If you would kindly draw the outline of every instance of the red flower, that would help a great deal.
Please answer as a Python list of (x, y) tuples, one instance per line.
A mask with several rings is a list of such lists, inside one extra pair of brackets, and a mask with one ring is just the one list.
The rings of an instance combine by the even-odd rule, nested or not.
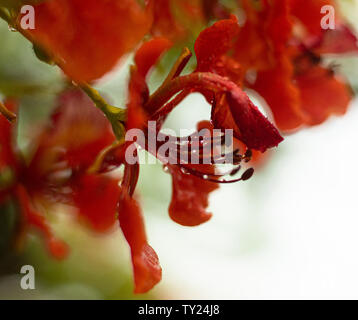
[[(267, 149), (278, 145), (283, 140), (278, 132), (258, 110), (252, 103), (247, 96), (239, 87), (242, 83), (243, 74), (240, 65), (231, 57), (227, 55), (239, 33), (239, 27), (236, 18), (232, 17), (231, 19), (220, 21), (203, 31), (199, 36), (195, 44), (195, 50), (198, 62), (197, 71), (201, 72), (205, 71), (209, 71), (226, 78), (212, 80), (217, 83), (217, 87), (224, 88), (226, 85), (228, 93), (223, 90), (212, 90), (211, 97), (207, 90), (205, 94), (207, 99), (215, 102), (212, 114), (212, 118), (214, 127), (224, 129), (233, 128), (235, 137), (245, 143), (248, 148), (262, 151), (263, 153)], [(236, 83), (234, 84), (227, 80), (227, 77)], [(214, 47), (212, 43), (216, 44)]]
[[(55, 238), (43, 215), (38, 209), (38, 203), (45, 198), (47, 203), (65, 202), (77, 208), (79, 219), (98, 232), (106, 232), (115, 226), (117, 220), (130, 247), (136, 293), (144, 293), (161, 280), (161, 269), (157, 255), (148, 243), (141, 209), (134, 196), (140, 168), (138, 163), (129, 163), (125, 155), (129, 149), (137, 154), (137, 146), (134, 142), (122, 140), (123, 132), (133, 129), (148, 130), (144, 140), (136, 143), (161, 160), (172, 177), (173, 194), (169, 206), (169, 215), (176, 222), (185, 226), (196, 226), (209, 220), (212, 214), (207, 211), (209, 195), (221, 184), (250, 179), (254, 169), (248, 169), (238, 179), (234, 178), (243, 163), (277, 145), (283, 140), (278, 130), (259, 110), (244, 91), (245, 87), (254, 90), (265, 99), (279, 128), (286, 131), (305, 125), (315, 125), (324, 121), (332, 114), (344, 114), (351, 99), (351, 93), (344, 80), (321, 62), (324, 53), (358, 52), (357, 38), (338, 16), (335, 31), (322, 31), (320, 9), (325, 4), (331, 4), (330, 0), (316, 0), (303, 5), (302, 0), (241, 0), (246, 16), (245, 24), (240, 28), (236, 17), (230, 16), (218, 1), (189, 1), (165, 0), (149, 1), (145, 9), (134, 0), (113, 1), (77, 0), (49, 0), (36, 6), (36, 29), (27, 34), (35, 43), (46, 50), (69, 77), (79, 82), (94, 80), (111, 70), (120, 57), (135, 47), (147, 32), (160, 36), (142, 44), (136, 53), (130, 76), (126, 119), (106, 118), (80, 90), (71, 90), (62, 94), (50, 125), (44, 129), (32, 158), (25, 164), (12, 138), (14, 126), (0, 118), (0, 174), (10, 169), (9, 179), (0, 184), (0, 203), (12, 198), (19, 202), (26, 223), (42, 230), (50, 250), (59, 259), (67, 253), (67, 246)], [(207, 150), (220, 136), (210, 135), (197, 142), (190, 135), (187, 143), (188, 151), (198, 145), (199, 165), (188, 162), (166, 163), (167, 153), (160, 151), (164, 141), (154, 151), (148, 146), (149, 134), (162, 135), (161, 129), (170, 112), (187, 96), (195, 91), (201, 93), (211, 106), (211, 120), (198, 123), (197, 132), (206, 127), (212, 134), (215, 129), (233, 129), (235, 150), (231, 153), (234, 169), (226, 173), (219, 173), (213, 159), (228, 156), (219, 154), (217, 149)], [(153, 94), (148, 90), (147, 77), (159, 58), (178, 41), (187, 38), (194, 25), (187, 24), (193, 21), (196, 26), (215, 16), (227, 17), (202, 31), (194, 45), (198, 68), (193, 73), (181, 75), (192, 54), (185, 49), (160, 87)], [(175, 137), (170, 137), (177, 149), (176, 156), (192, 155), (180, 148), (183, 142)], [(115, 177), (109, 171), (124, 166), (123, 177)], [(148, 121), (156, 121), (155, 129), (148, 127)]]
[[(115, 140), (109, 124), (100, 111), (94, 108), (91, 101), (79, 91), (70, 91), (60, 96), (59, 105), (52, 119), (52, 123), (44, 130), (40, 138), (36, 152), (29, 163), (24, 162), (11, 136), (16, 132), (16, 126), (7, 122), (4, 118), (0, 118), (1, 143), (1, 156), (2, 164), (0, 168), (0, 174), (6, 169), (12, 172), (11, 178), (6, 186), (1, 189), (1, 201), (6, 201), (10, 197), (18, 200), (27, 226), (33, 226), (41, 230), (51, 253), (57, 258), (63, 258), (67, 252), (67, 246), (62, 242), (56, 239), (41, 211), (39, 204), (46, 205), (59, 202), (66, 202), (77, 206), (80, 213), (95, 231), (103, 231), (113, 226), (116, 220), (116, 211), (119, 194), (118, 180), (107, 176), (93, 176), (86, 173), (93, 160), (102, 149)], [(68, 192), (68, 188), (73, 191)]]
[[(357, 38), (348, 27), (342, 24), (338, 17), (336, 30), (323, 30), (321, 26), (322, 15), (321, 8), (325, 5), (334, 5), (330, 0), (304, 1), (299, 0), (289, 1), (280, 0), (274, 2), (260, 1), (261, 10), (255, 8), (245, 0), (245, 9), (249, 12), (247, 21), (241, 31), (237, 40), (235, 57), (245, 71), (257, 72), (256, 81), (246, 81), (245, 85), (257, 91), (266, 101), (272, 112), (278, 127), (285, 131), (295, 129), (303, 125), (315, 125), (325, 121), (331, 114), (344, 114), (352, 97), (351, 91), (342, 78), (334, 75), (334, 71), (321, 65), (321, 53), (335, 53), (358, 52)], [(294, 22), (298, 19), (303, 26), (305, 33), (298, 34), (294, 32)], [(327, 92), (331, 91), (332, 95), (326, 96)], [(260, 37), (260, 41), (256, 41), (255, 37)]]
[[(161, 270), (158, 259), (154, 251), (147, 243), (143, 220), (139, 206), (132, 196), (136, 185), (140, 167), (126, 164), (124, 175), (121, 179), (107, 174), (90, 173), (90, 168), (100, 152), (115, 140), (110, 124), (99, 110), (94, 107), (92, 101), (79, 90), (70, 90), (61, 95), (50, 125), (44, 129), (34, 155), (28, 164), (22, 162), (11, 137), (17, 129), (4, 118), (0, 117), (1, 147), (1, 158), (0, 175), (5, 168), (13, 171), (11, 182), (0, 189), (0, 199), (1, 203), (10, 197), (17, 200), (20, 205), (22, 214), (27, 227), (33, 226), (42, 231), (45, 238), (48, 249), (55, 258), (62, 259), (67, 255), (68, 251), (67, 245), (55, 237), (38, 204), (47, 205), (53, 203), (64, 202), (77, 208), (79, 218), (94, 231), (105, 232), (114, 227), (117, 219), (131, 248), (135, 282), (135, 292), (140, 293), (148, 291), (161, 279)], [(125, 163), (116, 162), (117, 166)]]
[[(239, 138), (249, 146), (263, 151), (270, 147), (277, 145), (282, 139), (276, 130), (266, 118), (262, 116), (246, 95), (233, 82), (212, 73), (195, 72), (187, 76), (179, 76), (190, 56), (188, 52), (184, 52), (173, 68), (160, 88), (154, 93), (150, 95), (146, 82), (146, 78), (151, 69), (163, 53), (170, 48), (171, 44), (166, 39), (157, 38), (143, 44), (137, 52), (135, 58), (135, 65), (132, 69), (129, 85), (129, 100), (127, 113), (126, 130), (130, 130), (134, 128), (147, 129), (147, 120), (158, 120), (155, 134), (160, 134), (161, 127), (167, 116), (183, 97), (193, 91), (202, 91), (212, 95), (219, 94), (228, 100), (224, 112), (232, 112)], [(121, 182), (119, 202), (119, 222), (124, 234), (131, 249), (132, 261), (136, 286), (135, 291), (140, 292), (147, 291), (161, 279), (161, 270), (157, 256), (147, 242), (142, 215), (137, 202), (133, 196), (137, 184), (139, 172), (139, 164), (134, 165), (127, 163), (125, 156), (126, 150), (134, 147), (134, 154), (137, 150), (133, 143), (126, 142), (119, 147), (109, 149), (101, 158), (101, 162), (97, 168), (98, 172), (105, 172), (114, 167), (124, 165), (124, 175)], [(211, 214), (206, 212), (209, 194), (218, 187), (218, 183), (225, 182), (222, 175), (215, 174), (214, 165), (166, 164), (173, 180), (173, 194), (169, 209), (170, 217), (175, 221), (186, 226), (192, 226), (200, 224), (210, 219)], [(249, 153), (243, 156), (235, 153), (234, 159), (236, 164), (250, 157)], [(254, 171), (248, 170), (240, 178), (233, 181), (249, 179)], [(163, 155), (156, 149), (154, 154), (159, 160), (163, 160)], [(204, 126), (214, 129), (211, 124), (200, 123), (198, 129)], [(200, 152), (201, 159), (206, 156), (203, 146)], [(83, 203), (93, 193), (91, 192), (83, 197)], [(141, 146), (152, 152), (146, 143)], [(171, 100), (178, 93), (177, 97)]]
[[(235, 17), (217, 22), (211, 27), (204, 30), (197, 39), (195, 46), (198, 62), (197, 71), (209, 71), (227, 78), (242, 87), (253, 89), (265, 99), (278, 127), (285, 131), (296, 129), (304, 125), (315, 125), (325, 121), (331, 114), (344, 114), (352, 97), (351, 91), (342, 77), (336, 76), (334, 70), (321, 65), (322, 54), (358, 53), (357, 37), (337, 14), (336, 30), (323, 30), (321, 26), (322, 15), (321, 8), (325, 5), (333, 5), (332, 1), (326, 0), (309, 1), (297, 0), (258, 1), (242, 0), (242, 7), (246, 16), (245, 24), (240, 28)], [(228, 113), (227, 99), (215, 94), (216, 105), (213, 111), (214, 126), (235, 128), (238, 119), (233, 118), (233, 110)], [(239, 137), (238, 130), (235, 130), (236, 136)], [(328, 91), (333, 95), (325, 96)], [(210, 99), (207, 92), (202, 92)], [(301, 25), (301, 29), (294, 28)]]
[[(133, 128), (146, 128), (148, 120), (156, 120), (162, 124), (168, 114), (181, 100), (185, 96), (193, 90), (203, 91), (209, 95), (220, 95), (227, 100), (222, 112), (232, 114), (237, 136), (250, 147), (263, 151), (270, 147), (277, 145), (282, 139), (274, 127), (263, 117), (245, 94), (233, 83), (224, 78), (211, 73), (196, 72), (187, 76), (179, 76), (189, 57), (188, 53), (182, 55), (171, 71), (167, 79), (158, 91), (150, 96), (145, 80), (147, 74), (162, 52), (169, 48), (166, 41), (162, 39), (155, 39), (144, 44), (138, 51), (135, 58), (136, 68), (132, 72), (129, 88), (130, 96), (130, 101), (128, 105), (127, 131)], [(178, 223), (188, 226), (198, 225), (210, 219), (211, 215), (205, 211), (208, 204), (208, 194), (216, 189), (221, 177), (214, 174), (214, 165), (179, 165), (167, 164), (169, 170), (173, 178), (173, 195), (169, 210), (171, 218)], [(203, 53), (198, 59), (198, 69), (206, 63), (205, 59), (210, 59)], [(123, 148), (128, 148), (127, 144), (117, 151), (119, 162), (123, 160)], [(226, 128), (232, 128), (229, 123), (224, 123)], [(155, 153), (158, 159), (162, 159), (160, 153)], [(200, 38), (197, 48), (200, 53)], [(178, 96), (172, 100), (170, 99), (179, 92)], [(215, 53), (209, 53), (212, 57), (216, 57)], [(156, 129), (160, 131), (161, 125)], [(147, 144), (141, 147), (147, 148)]]

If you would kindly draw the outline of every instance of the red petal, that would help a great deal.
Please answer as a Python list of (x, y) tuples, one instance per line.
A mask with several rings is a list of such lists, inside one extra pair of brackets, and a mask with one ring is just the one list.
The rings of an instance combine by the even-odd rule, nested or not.
[(316, 54), (335, 54), (354, 53), (358, 53), (358, 40), (357, 36), (353, 33), (352, 29), (346, 25), (340, 24), (333, 30), (328, 30), (323, 33), (320, 39), (316, 45), (312, 48)]
[(311, 125), (316, 125), (322, 123), (331, 115), (343, 115), (347, 110), (347, 108), (352, 98), (352, 93), (350, 89), (343, 80), (331, 73), (331, 71), (319, 66), (314, 66), (306, 71), (304, 74), (299, 75), (296, 77), (297, 85), (301, 94), (301, 102), (302, 108), (307, 114), (309, 118), (307, 122)]
[[(208, 75), (207, 78), (202, 75), (201, 78), (206, 78), (205, 80), (210, 82), (213, 81), (209, 86), (217, 87), (221, 92), (226, 94), (227, 105), (230, 110), (233, 121), (234, 120), (236, 127), (227, 127), (223, 124), (221, 124), (220, 128), (232, 129), (236, 130), (237, 126), (236, 136), (250, 149), (258, 150), (264, 152), (269, 148), (277, 146), (283, 139), (278, 131), (274, 126), (258, 109), (251, 101), (247, 94), (232, 82), (221, 78)], [(231, 117), (226, 114), (223, 119), (227, 120), (232, 118)], [(229, 113), (226, 109), (224, 113)], [(231, 121), (227, 123), (230, 124)]]
[(121, 228), (126, 239), (130, 247), (131, 251), (135, 283), (135, 293), (144, 293), (148, 291), (161, 280), (162, 272), (157, 255), (147, 242), (143, 218), (140, 207), (134, 199), (129, 197), (128, 193), (124, 192), (122, 194), (122, 198), (119, 203), (119, 214), (118, 216)]
[(291, 0), (292, 4), (291, 3), (292, 10), (291, 8), (292, 15), (296, 16), (303, 24), (306, 28), (308, 32), (314, 35), (320, 35), (324, 31), (321, 26), (321, 21), (324, 16), (321, 12), (322, 7), (329, 5), (335, 7), (332, 0), (314, 0), (310, 1), (304, 0)]
[(71, 78), (77, 81), (88, 81), (99, 78), (112, 69), (121, 56), (133, 48), (142, 38), (150, 28), (151, 18), (140, 6), (136, 0), (105, 1), (91, 0), (49, 0), (35, 7), (36, 19), (36, 28), (30, 32), (37, 42), (51, 52), (57, 60), (62, 61), (61, 66), (66, 74)]
[[(172, 220), (184, 226), (197, 226), (207, 221), (211, 218), (212, 214), (205, 211), (208, 205), (208, 198), (210, 193), (218, 188), (217, 183), (209, 182), (191, 175), (184, 174), (178, 166), (169, 166), (169, 169), (172, 176), (172, 185), (173, 191), (171, 203), (169, 209), (169, 214)], [(192, 169), (205, 169), (209, 174), (212, 169), (209, 165), (192, 165)]]
[(154, 0), (154, 20), (151, 33), (156, 36), (163, 36), (175, 42), (184, 40), (197, 29), (205, 23), (202, 5), (202, 0)]
[(215, 103), (212, 109), (211, 119), (213, 123), (215, 128), (224, 129), (232, 129), (235, 137), (239, 139), (240, 137), (240, 131), (235, 122), (231, 113), (230, 109), (227, 104), (226, 96), (222, 94), (217, 94), (215, 98)]
[(136, 53), (135, 58), (135, 62), (137, 66), (139, 73), (145, 78), (150, 70), (157, 62), (161, 55), (166, 51), (171, 48), (172, 42), (164, 38), (156, 38), (147, 42), (146, 42), (140, 47)]
[(290, 39), (292, 35), (293, 25), (292, 18), (290, 15), (290, 1), (284, 0), (277, 0), (272, 2), (267, 6), (268, 12), (268, 20), (266, 24), (265, 32), (268, 39), (273, 47), (276, 55), (287, 49), (287, 43)]
[(183, 39), (186, 35), (186, 32), (183, 26), (179, 24), (172, 12), (171, 4), (171, 0), (154, 0), (154, 19), (152, 28), (151, 33), (156, 36), (158, 35), (165, 37), (174, 41), (179, 39)]
[[(9, 165), (11, 168), (16, 167), (17, 163), (16, 156), (14, 152), (14, 148), (13, 144), (14, 142), (13, 135), (14, 125), (8, 121), (5, 117), (0, 114), (0, 170)], [(17, 107), (14, 101), (9, 100), (4, 102), (4, 104), (9, 111), (14, 111)]]
[(299, 91), (297, 87), (293, 82), (294, 71), (293, 66), (290, 60), (283, 58), (278, 66), (273, 69), (267, 71), (259, 72), (256, 81), (252, 87), (255, 90), (263, 97), (272, 111), (276, 123), (279, 128), (284, 131), (287, 131), (295, 129), (302, 125), (305, 121), (305, 116), (301, 109)]
[(232, 48), (233, 42), (237, 36), (239, 32), (239, 27), (237, 19), (234, 15), (231, 19), (224, 20), (217, 22), (212, 26), (208, 28), (201, 32), (197, 39), (195, 43), (195, 51), (197, 59), (197, 71), (210, 71), (214, 68), (215, 70), (215, 65), (221, 58), (224, 55)]
[(102, 175), (89, 175), (89, 174), (81, 177), (72, 183), (73, 192), (73, 198), (75, 206), (79, 209), (80, 216), (85, 218), (89, 222), (91, 227), (96, 231), (101, 232), (107, 231), (112, 228), (116, 221), (117, 206), (120, 190), (117, 179)]
[(272, 65), (272, 58), (271, 56), (273, 48), (269, 45), (264, 30), (265, 23), (263, 23), (268, 21), (267, 10), (256, 10), (255, 5), (267, 5), (263, 1), (257, 2), (253, 2), (250, 0), (243, 0), (242, 3), (246, 17), (246, 21), (244, 25), (241, 29), (237, 40), (235, 44), (234, 57), (246, 70), (251, 69), (260, 70), (265, 69)]
[(26, 190), (22, 185), (18, 185), (16, 189), (16, 193), (20, 204), (23, 215), (25, 219), (26, 223), (37, 228), (42, 231), (43, 235), (45, 236), (45, 240), (49, 251), (54, 258), (61, 260), (67, 257), (69, 253), (69, 249), (66, 243), (61, 240), (57, 239), (53, 233), (53, 231), (48, 223), (44, 217), (35, 211), (32, 205), (28, 194)]
[(40, 146), (32, 165), (36, 166), (36, 172), (43, 172), (50, 168), (51, 164), (56, 160), (56, 152), (61, 151), (62, 160), (66, 160), (70, 168), (85, 169), (91, 165), (98, 154), (101, 150), (112, 143), (115, 139), (110, 124), (101, 111), (96, 108), (93, 103), (85, 94), (78, 90), (69, 90), (60, 96), (55, 114), (53, 117), (53, 126), (45, 131), (40, 142)]
[(290, 1), (283, 0), (267, 1), (257, 1), (243, 0), (243, 6), (246, 16), (246, 20), (245, 24), (241, 29), (236, 43), (234, 56), (246, 70), (253, 69), (257, 71), (263, 70), (267, 70), (275, 65), (275, 58), (277, 54), (287, 50), (287, 43), (292, 34), (292, 20), (290, 14)]
[(237, 90), (227, 95), (228, 103), (232, 115), (240, 131), (240, 140), (244, 142), (249, 149), (261, 150), (261, 152), (265, 152), (269, 148), (277, 146), (283, 139), (278, 131), (258, 109), (251, 101), (247, 95), (242, 91)]
[[(239, 27), (237, 18), (233, 15), (231, 18), (217, 22), (212, 26), (201, 32), (195, 43), (195, 49), (197, 60), (197, 67), (196, 71), (207, 72), (211, 72), (228, 78), (232, 81), (241, 86), (243, 81), (244, 74), (240, 65), (238, 62), (228, 55), (229, 50), (233, 48), (233, 45), (239, 33), (240, 28)], [(204, 95), (208, 97), (207, 93), (203, 92)]]
[(156, 105), (162, 105), (178, 92), (188, 88), (192, 89), (210, 91), (217, 94), (226, 94), (228, 105), (236, 125), (240, 131), (239, 139), (246, 144), (248, 148), (259, 150), (263, 152), (267, 149), (278, 145), (283, 139), (277, 130), (268, 119), (261, 114), (257, 107), (253, 105), (248, 96), (234, 83), (223, 77), (210, 73), (205, 73), (197, 72), (189, 75), (180, 77), (173, 81), (168, 89), (162, 91), (158, 96), (147, 104), (148, 109)]
[(142, 128), (146, 126), (147, 118), (143, 107), (149, 97), (149, 91), (145, 79), (148, 73), (158, 60), (162, 54), (172, 46), (172, 43), (166, 39), (162, 38), (156, 38), (145, 43), (139, 48), (135, 56), (135, 61), (137, 68), (132, 70), (129, 86), (129, 100), (127, 118), (126, 129), (129, 130), (135, 128)]
[(128, 131), (131, 129), (141, 129), (146, 126), (148, 117), (144, 110), (144, 104), (148, 101), (149, 97), (149, 90), (144, 77), (136, 70), (132, 70), (129, 85), (129, 102), (127, 108), (127, 113), (126, 130)]

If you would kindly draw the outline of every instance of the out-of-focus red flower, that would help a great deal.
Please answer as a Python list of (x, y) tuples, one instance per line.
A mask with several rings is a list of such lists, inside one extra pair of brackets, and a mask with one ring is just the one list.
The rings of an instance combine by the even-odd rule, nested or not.
[[(201, 43), (202, 50), (196, 49), (199, 62), (198, 66), (229, 78), (240, 86), (247, 87), (254, 90), (264, 98), (273, 115), (278, 128), (284, 131), (291, 131), (306, 125), (315, 125), (323, 122), (331, 115), (345, 114), (352, 96), (351, 91), (345, 80), (328, 67), (321, 63), (323, 54), (358, 53), (357, 38), (353, 31), (344, 23), (340, 16), (336, 13), (336, 30), (324, 30), (321, 25), (322, 17), (321, 8), (325, 5), (335, 5), (331, 0), (304, 1), (298, 0), (257, 1), (243, 0), (242, 5), (246, 18), (244, 25), (240, 28), (233, 18), (218, 22), (202, 32), (197, 41), (197, 46)], [(229, 112), (217, 112), (225, 106), (225, 99), (217, 97), (218, 106), (214, 111), (214, 118), (217, 122), (235, 124)], [(199, 61), (206, 52), (208, 57), (206, 65)], [(212, 42), (220, 45), (210, 46), (210, 37)], [(325, 93), (330, 91), (332, 95)]]
[(202, 0), (153, 0), (153, 15), (154, 17), (151, 32), (154, 37), (164, 37), (172, 41), (184, 41), (193, 33), (198, 25), (201, 26), (206, 24), (206, 19)]
[(36, 29), (27, 31), (35, 42), (47, 50), (55, 59), (70, 78), (77, 81), (90, 81), (101, 77), (107, 72), (111, 70), (121, 57), (135, 46), (149, 30), (152, 22), (152, 16), (148, 9), (142, 8), (136, 0), (122, 0), (118, 1), (108, 0), (48, 0), (35, 6), (36, 22)]
[(88, 174), (87, 170), (99, 152), (115, 139), (109, 124), (101, 112), (93, 107), (91, 100), (78, 90), (70, 90), (62, 95), (58, 101), (58, 106), (50, 124), (43, 131), (39, 139), (37, 148), (30, 162), (24, 162), (11, 136), (15, 133), (16, 126), (0, 117), (0, 126), (1, 136), (7, 138), (1, 141), (2, 151), (1, 160), (9, 159), (1, 166), (0, 170), (11, 170), (12, 174), (9, 183), (1, 191), (4, 201), (10, 197), (18, 200), (21, 208), (26, 226), (33, 226), (41, 230), (45, 237), (48, 248), (55, 258), (63, 258), (68, 250), (66, 245), (55, 237), (40, 208), (40, 204), (47, 205), (52, 203), (63, 202), (76, 206), (81, 217), (96, 231), (104, 231), (113, 226), (116, 220), (116, 213), (119, 194), (118, 179), (106, 176), (97, 176)]
[(334, 74), (334, 72), (318, 65), (319, 66), (313, 66), (301, 74), (297, 74), (295, 78), (300, 94), (302, 109), (308, 117), (306, 124), (315, 125), (322, 123), (331, 115), (344, 115), (352, 98), (352, 93), (347, 86), (344, 79)]
[(324, 6), (333, 6), (335, 9), (335, 5), (333, 0), (315, 0), (311, 1), (299, 0), (291, 0), (285, 2), (290, 2), (291, 9), (294, 16), (296, 18), (300, 21), (310, 36), (311, 35), (320, 35), (326, 31), (321, 28), (321, 21), (323, 17), (321, 10)]

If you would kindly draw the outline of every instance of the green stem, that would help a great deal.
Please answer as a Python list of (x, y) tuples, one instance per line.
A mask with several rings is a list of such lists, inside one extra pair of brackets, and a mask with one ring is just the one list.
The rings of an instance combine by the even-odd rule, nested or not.
[(126, 121), (126, 110), (124, 109), (115, 107), (108, 104), (105, 99), (101, 96), (97, 90), (92, 87), (87, 83), (81, 83), (77, 85), (90, 97), (90, 98), (94, 103), (107, 117), (112, 118), (113, 118), (113, 116), (118, 120), (122, 122)]

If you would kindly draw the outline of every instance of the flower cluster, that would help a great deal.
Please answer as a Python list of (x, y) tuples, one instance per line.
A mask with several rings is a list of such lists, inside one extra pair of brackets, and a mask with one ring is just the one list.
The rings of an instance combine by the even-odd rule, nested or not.
[[(57, 258), (64, 258), (68, 252), (67, 245), (55, 237), (42, 210), (60, 202), (77, 208), (77, 217), (96, 232), (105, 232), (114, 227), (118, 221), (131, 250), (136, 293), (148, 292), (161, 278), (161, 269), (157, 255), (148, 243), (140, 206), (135, 198), (135, 193), (140, 167), (126, 161), (125, 154), (130, 147), (135, 154), (139, 143), (124, 141), (125, 132), (134, 129), (148, 129), (148, 121), (156, 121), (155, 134), (159, 134), (166, 119), (185, 97), (194, 92), (202, 94), (211, 106), (211, 120), (198, 122), (198, 129), (233, 129), (236, 148), (232, 155), (234, 168), (226, 173), (218, 173), (214, 164), (166, 163), (160, 153), (149, 149), (147, 143), (141, 146), (164, 163), (172, 178), (172, 197), (168, 213), (175, 222), (185, 226), (196, 226), (209, 220), (212, 214), (207, 211), (209, 194), (218, 188), (219, 184), (250, 179), (253, 169), (246, 170), (239, 178), (235, 178), (242, 165), (250, 160), (254, 152), (260, 154), (278, 145), (283, 139), (278, 129), (284, 132), (295, 130), (303, 126), (320, 124), (332, 114), (344, 114), (353, 95), (344, 79), (330, 66), (324, 65), (324, 54), (358, 53), (357, 38), (341, 17), (336, 16), (336, 30), (321, 30), (321, 6), (334, 4), (329, 0), (258, 0), (231, 1), (245, 14), (245, 21), (240, 21), (218, 0), (197, 1), (159, 0), (140, 3), (135, 0), (45, 0), (41, 1), (21, 1), (0, 8), (1, 17), (31, 41), (42, 58), (59, 66), (75, 86), (65, 91), (58, 97), (56, 109), (37, 141), (37, 147), (31, 158), (25, 160), (15, 141), (17, 126), (15, 122), (17, 105), (11, 100), (0, 103), (0, 111), (5, 117), (0, 117), (0, 203), (12, 200), (18, 203), (23, 216), (21, 230), (22, 235), (30, 225), (41, 230), (51, 253)], [(87, 83), (100, 78), (114, 67), (120, 58), (136, 48), (128, 86), (128, 103), (126, 109), (112, 107)], [(183, 46), (183, 51), (156, 92), (150, 92), (147, 83), (150, 72), (163, 55), (174, 46)], [(33, 30), (19, 30), (17, 10), (22, 3), (32, 3), (35, 7), (37, 27)], [(183, 44), (196, 30), (212, 20), (219, 20), (199, 34), (194, 44), (197, 66), (192, 73), (181, 75), (192, 54)], [(275, 125), (264, 116), (243, 90), (252, 89), (263, 98), (272, 114)], [(199, 159), (203, 160), (214, 156), (213, 152), (207, 153), (205, 147), (216, 137), (200, 140)], [(123, 168), (121, 175), (113, 174), (113, 169)]]

